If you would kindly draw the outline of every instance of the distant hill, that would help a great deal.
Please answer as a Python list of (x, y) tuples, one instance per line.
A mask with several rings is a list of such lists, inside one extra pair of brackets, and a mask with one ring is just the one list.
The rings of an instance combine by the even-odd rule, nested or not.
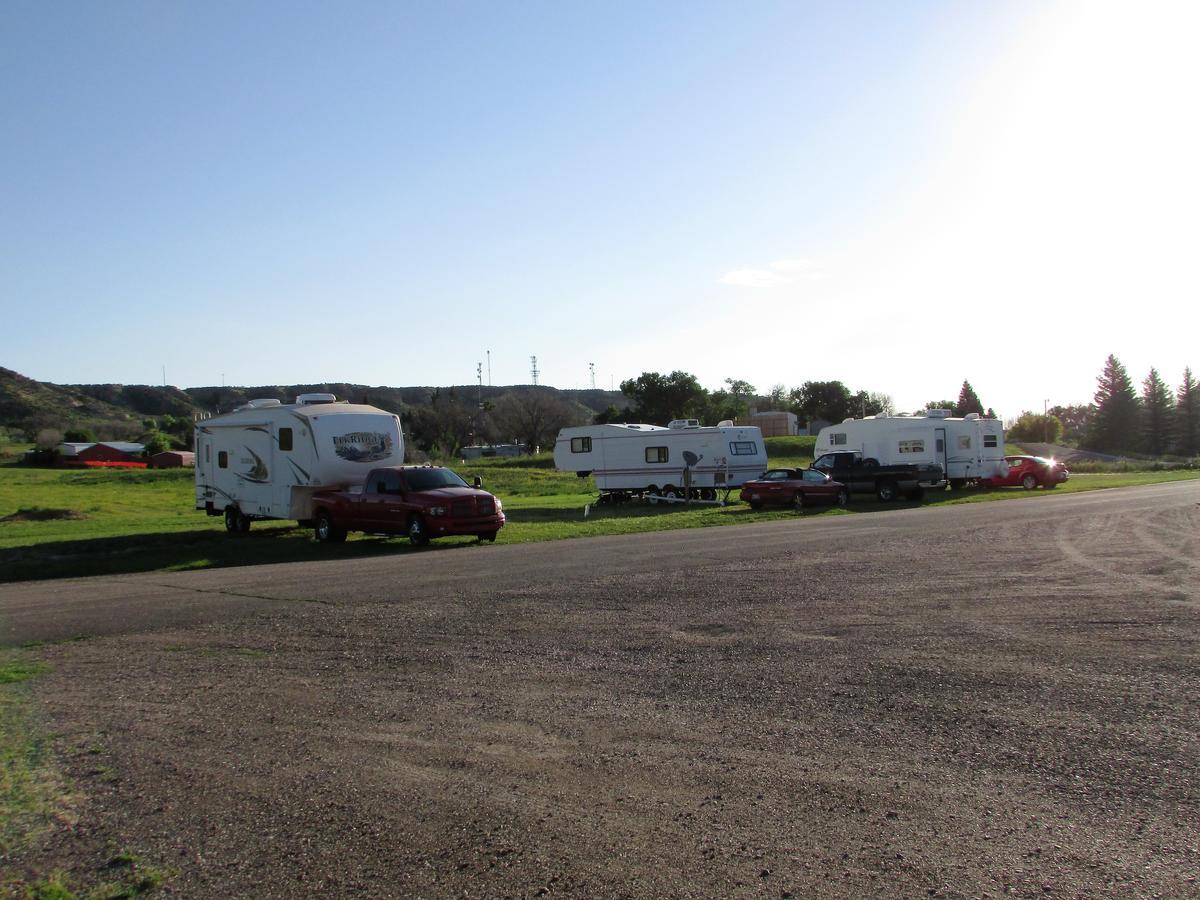
[(475, 385), (390, 387), (337, 383), (258, 387), (218, 386), (181, 389), (171, 386), (104, 384), (64, 385), (37, 381), (0, 366), (0, 427), (22, 431), (31, 442), (42, 429), (91, 429), (102, 439), (129, 439), (144, 431), (143, 420), (167, 415), (184, 417), (228, 411), (253, 398), (273, 398), (290, 403), (301, 393), (333, 393), (341, 399), (371, 404), (399, 415), (412, 408), (428, 405), (435, 394), (446, 395), (452, 392), (464, 403), (471, 404), (480, 400), (494, 402), (507, 393), (535, 390), (548, 392), (595, 413), (613, 405), (623, 409), (628, 403), (622, 393), (602, 390), (566, 390), (534, 385), (484, 386)]

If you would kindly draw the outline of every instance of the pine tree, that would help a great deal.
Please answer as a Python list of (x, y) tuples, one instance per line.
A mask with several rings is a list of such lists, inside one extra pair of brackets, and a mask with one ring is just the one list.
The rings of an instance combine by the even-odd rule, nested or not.
[(1144, 448), (1152, 456), (1159, 457), (1167, 452), (1170, 441), (1170, 430), (1173, 408), (1173, 397), (1169, 388), (1159, 375), (1156, 369), (1152, 367), (1142, 386), (1143, 416), (1142, 416)]
[(1190, 367), (1185, 367), (1183, 381), (1177, 390), (1174, 419), (1175, 447), (1177, 453), (1190, 457), (1200, 453), (1200, 387), (1192, 374)]
[(1115, 355), (1110, 355), (1098, 380), (1098, 387), (1094, 397), (1096, 410), (1089, 433), (1088, 446), (1092, 449), (1102, 451), (1137, 450), (1139, 442), (1139, 402), (1127, 372)]
[(968, 381), (964, 380), (957, 402), (953, 409), (955, 416), (962, 417), (969, 413), (983, 414), (984, 408), (978, 396)]

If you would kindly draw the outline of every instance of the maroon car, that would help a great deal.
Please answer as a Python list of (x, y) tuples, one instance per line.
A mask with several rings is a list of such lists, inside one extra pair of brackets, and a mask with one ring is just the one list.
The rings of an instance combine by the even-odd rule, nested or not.
[(980, 479), (980, 484), (987, 487), (1020, 486), (1028, 490), (1032, 490), (1039, 486), (1050, 489), (1068, 480), (1069, 472), (1064, 464), (1053, 459), (1031, 456), (1006, 456), (1005, 461), (1009, 467), (1006, 476)]
[(446, 535), (475, 535), (481, 540), (494, 541), (505, 520), (500, 500), (482, 489), (478, 477), (472, 487), (450, 469), (436, 466), (396, 466), (377, 468), (371, 471), (361, 490), (320, 492), (313, 496), (313, 523), (317, 540), (324, 542), (342, 542), (350, 530), (382, 534), (405, 534), (416, 545), (426, 545), (430, 539)]
[(849, 492), (846, 486), (816, 469), (795, 469), (785, 468), (768, 470), (756, 480), (747, 482), (743, 486), (739, 496), (756, 510), (767, 504), (789, 505), (798, 510), (813, 502), (835, 503), (841, 506), (848, 504)]

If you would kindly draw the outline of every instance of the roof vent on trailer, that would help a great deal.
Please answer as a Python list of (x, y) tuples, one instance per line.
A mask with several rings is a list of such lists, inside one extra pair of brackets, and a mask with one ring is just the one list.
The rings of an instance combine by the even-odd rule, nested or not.
[(925, 412), (925, 416), (931, 418), (947, 418), (951, 416), (951, 410), (945, 409), (927, 409)]
[(700, 423), (698, 419), (676, 419), (669, 422), (667, 428), (672, 429), (698, 428), (700, 427)]
[(262, 398), (258, 399), (252, 399), (247, 402), (246, 406), (255, 409), (280, 406), (282, 401), (272, 398)]
[(964, 419), (969, 420), (978, 420), (982, 418), (979, 413), (972, 412), (968, 413), (964, 416)]
[(718, 422), (718, 427), (734, 427), (736, 423), (732, 420), (726, 419)]
[(337, 401), (336, 395), (329, 393), (306, 393), (297, 396), (294, 402), (298, 405), (306, 405), (328, 403), (333, 403)]

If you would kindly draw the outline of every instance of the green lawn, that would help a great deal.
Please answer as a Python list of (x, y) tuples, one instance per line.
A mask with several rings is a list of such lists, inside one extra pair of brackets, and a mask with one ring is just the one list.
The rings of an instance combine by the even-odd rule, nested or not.
[[(310, 531), (288, 523), (256, 523), (248, 537), (227, 536), (222, 521), (193, 509), (193, 476), (191, 470), (71, 470), (30, 468), (16, 464), (16, 455), (0, 456), (0, 581), (158, 570), (169, 570), (416, 552), (405, 540), (352, 535), (346, 544), (329, 546), (314, 543)], [(550, 453), (534, 457), (450, 462), (466, 479), (480, 475), (486, 488), (502, 498), (509, 521), (498, 541), (512, 543), (726, 525), (794, 517), (792, 510), (752, 510), (732, 493), (730, 506), (595, 505), (594, 481), (555, 471)], [(1011, 500), (1197, 477), (1200, 471), (1115, 473), (1076, 475), (1056, 492), (1011, 490), (946, 492), (927, 496), (925, 505)], [(813, 438), (768, 438), (771, 466), (806, 466), (811, 460)], [(860, 514), (891, 507), (857, 496), (849, 509), (809, 509), (804, 516)], [(475, 543), (471, 537), (435, 540), (432, 551)], [(41, 510), (48, 518), (4, 520), (21, 510)]]

